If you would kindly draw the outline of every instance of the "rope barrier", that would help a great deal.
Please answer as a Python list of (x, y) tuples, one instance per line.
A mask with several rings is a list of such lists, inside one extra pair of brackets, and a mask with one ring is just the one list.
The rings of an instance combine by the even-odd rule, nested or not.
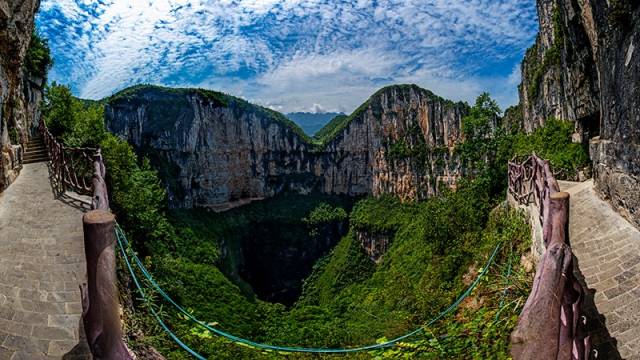
[[(148, 304), (149, 309), (156, 320), (167, 334), (186, 351), (195, 357), (199, 360), (207, 360), (207, 359), (193, 350), (187, 345), (182, 342), (177, 335), (174, 334), (164, 322), (156, 311), (151, 304)], [(135, 275), (135, 272), (132, 267), (128, 257), (125, 249), (121, 242), (120, 238), (118, 236), (118, 243), (121, 253), (138, 291), (144, 300), (148, 303), (148, 298), (147, 298), (143, 289), (138, 279)]]
[[(171, 304), (180, 312), (193, 322), (211, 332), (234, 342), (265, 350), (295, 353), (349, 353), (374, 350), (388, 348), (423, 331), (425, 326), (430, 326), (457, 308), (462, 301), (474, 290), (493, 262), (501, 246), (497, 245), (479, 275), (464, 293), (447, 308), (420, 328), (399, 337), (381, 343), (352, 348), (313, 348), (270, 345), (256, 342), (236, 336), (215, 328), (201, 321), (178, 304), (169, 296), (153, 278), (139, 258), (134, 254), (122, 229), (116, 223), (116, 233), (118, 244), (129, 271), (144, 301), (150, 302), (144, 293), (126, 254), (127, 249), (131, 250), (131, 256), (139, 269), (146, 279), (165, 300)], [(175, 341), (183, 348), (198, 359), (205, 359), (179, 340), (179, 339), (162, 320), (155, 310), (150, 306), (152, 313), (161, 326), (169, 335)]]
[(513, 244), (510, 248), (508, 261), (508, 265), (507, 274), (505, 278), (505, 287), (501, 295), (500, 300), (499, 309), (495, 316), (495, 320), (498, 320), (499, 316), (501, 313), (503, 309), (505, 298), (508, 291), (509, 281), (509, 277), (511, 276), (512, 268), (512, 262)]

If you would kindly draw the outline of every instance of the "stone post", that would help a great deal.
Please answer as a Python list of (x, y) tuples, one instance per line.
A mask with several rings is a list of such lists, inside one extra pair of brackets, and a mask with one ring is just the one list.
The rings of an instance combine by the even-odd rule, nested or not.
[(126, 360), (133, 359), (123, 341), (120, 318), (116, 272), (115, 244), (116, 240), (114, 231), (115, 221), (114, 215), (109, 212), (101, 210), (94, 210), (85, 214), (83, 218), (83, 225), (88, 284), (82, 288), (83, 321), (88, 343), (94, 358), (98, 360)]

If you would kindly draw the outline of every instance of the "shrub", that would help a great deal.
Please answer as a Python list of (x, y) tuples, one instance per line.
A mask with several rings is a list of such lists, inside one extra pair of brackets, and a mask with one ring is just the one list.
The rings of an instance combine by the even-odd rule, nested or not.
[(513, 143), (513, 151), (516, 156), (526, 156), (530, 155), (534, 152), (543, 159), (548, 159), (554, 171), (559, 172), (563, 172), (565, 176), (572, 177), (576, 174), (579, 169), (588, 165), (589, 158), (587, 151), (583, 145), (571, 142), (571, 137), (574, 130), (574, 123), (572, 122), (549, 118), (543, 126), (537, 129), (530, 135), (520, 133), (514, 136)]
[(53, 60), (50, 54), (50, 50), (48, 45), (48, 41), (40, 36), (36, 31), (33, 31), (30, 44), (25, 59), (25, 69), (32, 75), (44, 78), (46, 77), (48, 71), (53, 64)]
[(11, 144), (19, 144), (20, 141), (19, 134), (16, 128), (10, 128), (9, 131), (9, 138), (11, 142)]

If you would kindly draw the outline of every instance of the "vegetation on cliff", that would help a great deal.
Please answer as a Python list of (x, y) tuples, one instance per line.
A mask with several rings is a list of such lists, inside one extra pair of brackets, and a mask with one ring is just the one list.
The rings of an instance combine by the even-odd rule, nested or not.
[(46, 78), (47, 73), (53, 64), (53, 60), (50, 54), (50, 50), (47, 39), (40, 36), (38, 32), (34, 30), (31, 39), (24, 62), (24, 65), (28, 73), (33, 76), (42, 78)]
[[(49, 127), (68, 144), (101, 147), (105, 157), (113, 209), (149, 269), (168, 293), (197, 317), (231, 333), (265, 343), (322, 347), (346, 347), (374, 343), (419, 328), (453, 302), (477, 275), (492, 249), (500, 243), (503, 247), (489, 275), (453, 315), (426, 327), (421, 334), (392, 349), (353, 356), (364, 357), (484, 358), (488, 356), (507, 357), (509, 336), (531, 280), (518, 261), (528, 247), (528, 227), (522, 216), (506, 209), (494, 209), (504, 197), (506, 162), (514, 153), (536, 150), (558, 160), (556, 166), (568, 166), (564, 159), (571, 130), (562, 122), (549, 121), (548, 126), (531, 135), (514, 133), (499, 126), (499, 109), (487, 93), (480, 96), (463, 121), (465, 142), (455, 151), (472, 170), (454, 192), (443, 187), (442, 196), (423, 201), (403, 203), (391, 196), (359, 200), (352, 209), (353, 200), (313, 195), (284, 195), (219, 214), (198, 210), (166, 210), (166, 195), (156, 173), (147, 160), (139, 158), (128, 143), (105, 132), (100, 103), (82, 102), (72, 97), (68, 88), (56, 85), (48, 88), (44, 111)], [(277, 358), (279, 354), (234, 345), (191, 323), (163, 303), (152, 291), (152, 301), (175, 333), (203, 355), (219, 358)], [(132, 345), (154, 345), (171, 360), (187, 357), (144, 312), (145, 303), (133, 297), (137, 310), (127, 316)], [(276, 288), (259, 288), (268, 279), (280, 282), (281, 289), (300, 286), (289, 306), (266, 301)], [(388, 242), (383, 257), (376, 264), (363, 252), (361, 240), (374, 235)], [(286, 277), (291, 274), (308, 274), (305, 280)], [(146, 337), (133, 336), (137, 329), (144, 329)], [(299, 263), (288, 259), (306, 259)]]
[[(560, 9), (556, 6), (553, 11), (552, 17), (553, 25), (553, 44), (541, 54), (539, 47), (540, 42), (537, 38), (534, 45), (528, 49), (523, 60), (524, 76), (528, 82), (527, 93), (529, 99), (533, 99), (537, 97), (539, 93), (542, 80), (545, 75), (552, 67), (561, 65), (561, 49), (564, 43), (564, 33)], [(540, 55), (543, 58), (539, 59)]]
[(560, 178), (574, 178), (579, 170), (589, 165), (589, 156), (587, 150), (583, 144), (575, 143), (571, 142), (571, 137), (574, 130), (574, 123), (572, 122), (550, 118), (545, 123), (545, 125), (537, 129), (531, 134), (519, 133), (513, 136), (512, 142), (514, 155), (519, 156), (528, 156), (535, 152), (539, 156), (550, 161), (550, 164), (555, 173), (559, 173)]
[(145, 98), (153, 99), (153, 107), (149, 107), (150, 117), (156, 120), (162, 120), (172, 125), (179, 117), (181, 109), (190, 107), (190, 98), (196, 96), (202, 101), (210, 103), (214, 106), (228, 108), (234, 112), (238, 118), (245, 116), (255, 116), (261, 119), (279, 124), (290, 130), (307, 143), (312, 143), (311, 138), (296, 124), (281, 113), (268, 108), (253, 104), (243, 99), (223, 93), (206, 89), (186, 88), (172, 88), (145, 84), (130, 87), (120, 91), (101, 101), (106, 104), (117, 106), (121, 104), (140, 104), (145, 102)]
[(537, 128), (530, 134), (525, 133), (519, 125), (519, 119), (512, 113), (519, 112), (517, 108), (510, 110), (501, 121), (499, 117), (500, 110), (496, 103), (486, 93), (480, 95), (468, 116), (463, 118), (463, 131), (465, 135), (465, 141), (456, 148), (456, 152), (460, 155), (463, 162), (472, 170), (470, 176), (483, 176), (490, 181), (494, 194), (503, 191), (506, 187), (506, 179), (507, 163), (515, 156), (519, 157), (528, 156), (534, 153), (549, 161), (553, 171), (563, 179), (575, 179), (579, 171), (588, 166), (589, 160), (588, 152), (585, 145), (571, 142), (575, 126), (573, 122), (549, 118), (542, 127)]

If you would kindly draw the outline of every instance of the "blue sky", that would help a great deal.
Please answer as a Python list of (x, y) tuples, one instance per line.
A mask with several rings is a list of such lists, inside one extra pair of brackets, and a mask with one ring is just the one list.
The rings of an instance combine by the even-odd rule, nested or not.
[(38, 30), (49, 39), (55, 62), (49, 78), (71, 86), (75, 94), (84, 98), (99, 99), (128, 86), (140, 83), (187, 87), (202, 87), (226, 92), (280, 111), (352, 111), (380, 87), (396, 83), (415, 83), (447, 98), (472, 102), (481, 91), (489, 91), (503, 107), (517, 103), (517, 85), (520, 79), (519, 65), (525, 50), (533, 43), (537, 30), (537, 19), (534, 0), (356, 0), (352, 1), (322, 0), (43, 0), (37, 22)]

